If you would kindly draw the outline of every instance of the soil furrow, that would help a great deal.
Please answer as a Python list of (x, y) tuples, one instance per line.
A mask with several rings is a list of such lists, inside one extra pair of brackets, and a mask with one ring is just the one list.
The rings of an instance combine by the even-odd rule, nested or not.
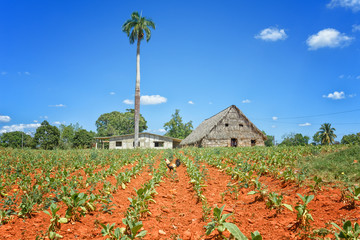
[(192, 189), (192, 185), (189, 183), (190, 179), (187, 174), (185, 165), (182, 165), (176, 169), (176, 173), (167, 171), (167, 176), (164, 176), (163, 181), (156, 189), (157, 193), (154, 199), (157, 203), (150, 203), (149, 208), (152, 215), (142, 220), (144, 227), (148, 232), (144, 239), (189, 239), (193, 236), (193, 239), (199, 239), (204, 232), (204, 223), (202, 220), (202, 207), (201, 202), (197, 202), (197, 198), (194, 191)]

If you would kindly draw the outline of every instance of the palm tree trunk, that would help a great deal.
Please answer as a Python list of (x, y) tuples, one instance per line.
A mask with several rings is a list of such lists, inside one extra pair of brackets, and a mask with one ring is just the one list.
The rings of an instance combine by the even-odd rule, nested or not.
[(135, 112), (134, 116), (135, 124), (134, 145), (135, 148), (139, 147), (139, 128), (140, 108), (140, 41), (141, 43), (140, 39), (138, 39), (137, 44), (136, 67), (136, 77), (135, 96)]

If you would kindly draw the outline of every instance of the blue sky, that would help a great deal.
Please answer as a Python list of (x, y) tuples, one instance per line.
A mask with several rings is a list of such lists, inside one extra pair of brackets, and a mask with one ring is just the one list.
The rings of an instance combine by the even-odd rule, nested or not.
[(136, 66), (136, 45), (130, 45), (126, 34), (121, 31), (121, 27), (133, 11), (142, 11), (142, 15), (150, 18), (157, 24), (150, 41), (141, 43), (141, 94), (144, 100), (140, 110), (148, 123), (149, 131), (162, 135), (163, 126), (178, 108), (185, 122), (192, 120), (195, 128), (207, 118), (234, 104), (260, 129), (280, 140), (283, 135), (292, 132), (313, 136), (322, 123), (328, 122), (335, 126), (339, 141), (344, 134), (360, 132), (360, 91), (360, 0), (250, 1), (106, 1), (59, 1), (36, 1), (2, 0), (0, 7), (0, 133), (17, 130), (32, 131), (46, 118), (53, 125), (78, 123), (88, 130), (96, 130), (95, 122), (101, 114), (113, 111), (126, 111), (134, 97)]

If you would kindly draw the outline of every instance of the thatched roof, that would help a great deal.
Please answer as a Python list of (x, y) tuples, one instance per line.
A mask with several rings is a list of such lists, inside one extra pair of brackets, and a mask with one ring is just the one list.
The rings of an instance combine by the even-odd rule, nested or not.
[(200, 141), (209, 134), (214, 127), (228, 114), (230, 110), (234, 108), (239, 114), (241, 116), (248, 122), (252, 129), (260, 135), (261, 135), (264, 140), (266, 140), (267, 139), (263, 132), (258, 129), (235, 105), (231, 105), (231, 106), (227, 108), (215, 115), (205, 120), (189, 135), (179, 144), (182, 145), (189, 145), (194, 144)]

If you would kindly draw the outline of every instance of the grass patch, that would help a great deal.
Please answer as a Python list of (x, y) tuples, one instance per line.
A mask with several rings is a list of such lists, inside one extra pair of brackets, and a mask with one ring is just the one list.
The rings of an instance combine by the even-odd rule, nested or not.
[(318, 176), (322, 178), (327, 181), (342, 181), (350, 183), (360, 183), (360, 146), (351, 146), (350, 148), (337, 152), (324, 155), (320, 155), (302, 158), (299, 162), (300, 168), (304, 169), (307, 172), (312, 176)]

